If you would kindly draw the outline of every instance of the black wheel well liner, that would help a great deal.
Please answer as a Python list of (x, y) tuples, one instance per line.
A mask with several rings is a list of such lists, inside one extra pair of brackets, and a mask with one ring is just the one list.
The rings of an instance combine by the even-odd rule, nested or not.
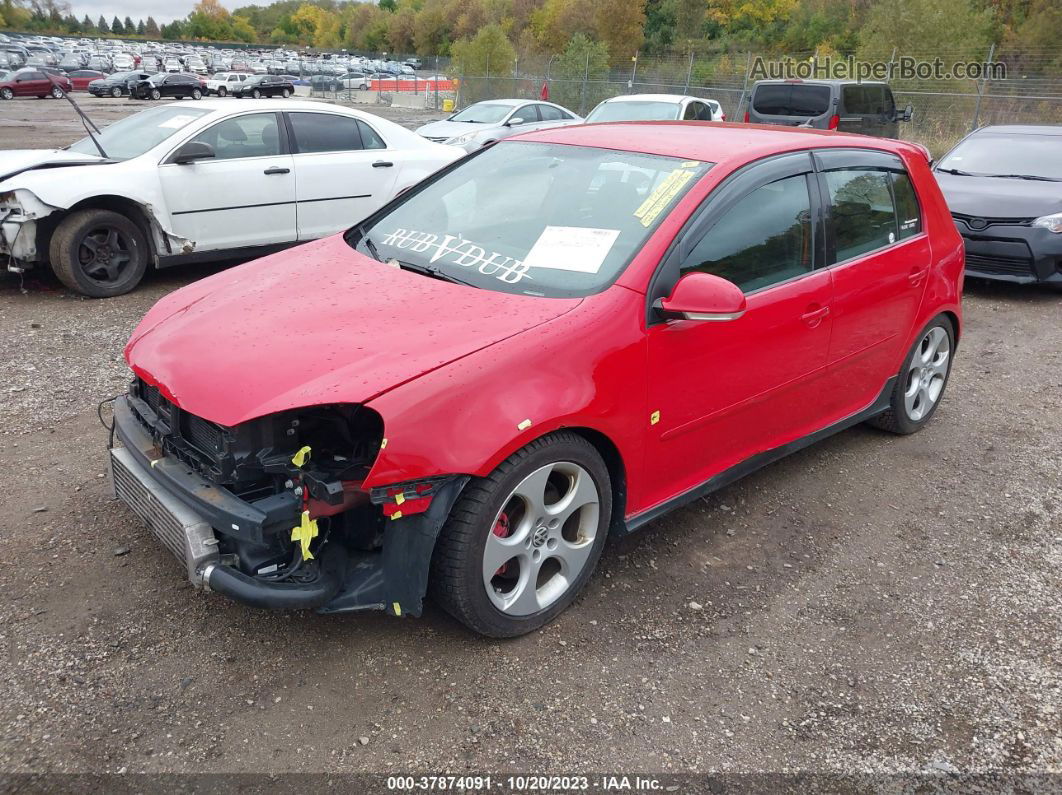
[(607, 435), (594, 429), (585, 427), (565, 427), (564, 430), (577, 434), (594, 446), (604, 461), (609, 472), (613, 494), (612, 513), (609, 530), (610, 534), (623, 534), (625, 530), (625, 516), (627, 496), (627, 473), (623, 459), (617, 447)]

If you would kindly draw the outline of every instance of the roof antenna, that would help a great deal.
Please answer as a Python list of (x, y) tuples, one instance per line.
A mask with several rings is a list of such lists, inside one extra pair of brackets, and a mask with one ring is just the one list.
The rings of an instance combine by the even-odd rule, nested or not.
[(44, 72), (48, 79), (55, 87), (59, 89), (63, 97), (73, 106), (80, 118), (86, 131), (102, 158), (110, 159), (96, 137), (102, 132), (83, 111), (76, 102), (55, 78), (50, 72)]

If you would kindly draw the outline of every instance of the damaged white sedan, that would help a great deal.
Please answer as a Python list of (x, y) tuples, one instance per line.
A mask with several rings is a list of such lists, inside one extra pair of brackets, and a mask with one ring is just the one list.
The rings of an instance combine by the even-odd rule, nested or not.
[(314, 102), (259, 100), (237, 103), (209, 99), (196, 104), (172, 103), (133, 114), (63, 150), (21, 150), (0, 152), (0, 264), (17, 273), (48, 264), (66, 287), (91, 297), (106, 297), (127, 293), (138, 284), (149, 266), (163, 267), (195, 260), (248, 258), (338, 232), (371, 214), (393, 197), (464, 154), (459, 148), (433, 143), (387, 120), (349, 108)]

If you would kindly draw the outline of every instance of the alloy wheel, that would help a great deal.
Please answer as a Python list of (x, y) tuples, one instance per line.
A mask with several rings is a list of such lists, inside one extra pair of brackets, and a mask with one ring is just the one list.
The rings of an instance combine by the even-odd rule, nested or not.
[(78, 260), (82, 271), (89, 279), (104, 284), (118, 282), (124, 268), (131, 262), (133, 243), (117, 228), (105, 226), (93, 229), (84, 236), (78, 247)]
[(527, 476), (514, 488), (496, 517), (484, 547), (482, 567), (483, 582), (491, 602), (501, 612), (511, 616), (527, 616), (544, 610), (563, 596), (580, 575), (590, 558), (599, 524), (600, 498), (597, 485), (587, 470), (572, 462), (557, 462), (541, 467)]
[(948, 374), (951, 345), (947, 332), (939, 326), (934, 326), (927, 331), (918, 345), (910, 363), (904, 395), (905, 410), (909, 419), (917, 423), (930, 412), (939, 399), (945, 385)]
[(53, 86), (51, 90), (51, 96), (57, 99), (62, 98), (63, 94), (62, 89), (57, 86)]
[(120, 87), (113, 87), (110, 93), (112, 97), (116, 98), (120, 98), (122, 95), (122, 91)]
[(0, 89), (0, 99), (7, 100), (13, 99), (14, 95), (12, 90), (8, 88)]

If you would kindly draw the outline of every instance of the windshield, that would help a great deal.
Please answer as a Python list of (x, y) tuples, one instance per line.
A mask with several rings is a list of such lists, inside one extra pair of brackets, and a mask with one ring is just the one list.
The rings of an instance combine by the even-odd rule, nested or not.
[(443, 277), (502, 292), (551, 297), (583, 296), (601, 290), (617, 278), (670, 209), (711, 166), (707, 163), (621, 151), (538, 143), (506, 142), (480, 152), (411, 196), (370, 225), (352, 231), (348, 239), (361, 252), (385, 261), (393, 259), (414, 269), (437, 269)]
[(498, 123), (513, 109), (512, 105), (492, 103), (479, 103), (469, 107), (450, 118), (449, 121), (472, 123)]
[(679, 105), (675, 103), (659, 101), (609, 101), (598, 105), (586, 118), (585, 122), (644, 121), (677, 120), (679, 115)]
[(939, 171), (955, 170), (976, 175), (1022, 175), (1062, 181), (1062, 135), (1014, 135), (982, 133), (974, 136), (961, 143), (940, 162)]
[[(126, 160), (141, 155), (164, 141), (195, 120), (211, 112), (205, 109), (200, 110), (184, 107), (163, 106), (140, 112), (122, 119), (103, 129), (97, 138), (109, 158), (116, 160)], [(100, 154), (90, 138), (85, 138), (68, 147), (69, 151), (92, 155)]]
[(829, 86), (821, 85), (775, 84), (766, 83), (755, 87), (752, 99), (753, 110), (757, 113), (765, 115), (812, 117), (821, 115), (827, 111), (830, 103), (831, 91)]
[(252, 84), (262, 82), (266, 76), (258, 75), (256, 76), (252, 76), (243, 81), (247, 84)]

